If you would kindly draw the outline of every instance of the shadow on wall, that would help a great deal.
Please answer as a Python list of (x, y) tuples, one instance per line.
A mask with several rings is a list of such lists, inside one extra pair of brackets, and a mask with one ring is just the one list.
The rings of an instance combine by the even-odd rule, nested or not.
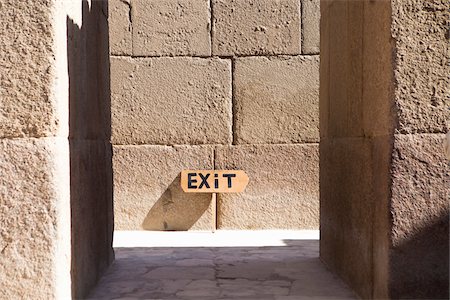
[(112, 166), (110, 138), (111, 133), (110, 108), (108, 22), (107, 1), (82, 1), (82, 22), (81, 28), (71, 19), (67, 16), (67, 48), (69, 83), (69, 128), (71, 195), (72, 266), (71, 270), (72, 282), (72, 294), (74, 298), (83, 298), (96, 283), (112, 261), (114, 256), (112, 248), (113, 219)]
[(189, 193), (184, 193), (180, 184), (180, 178), (181, 174), (179, 174), (171, 183), (165, 191), (153, 206), (148, 213), (142, 224), (143, 229), (148, 230), (188, 230), (199, 220), (208, 209), (211, 203), (211, 194), (207, 193), (203, 194)]
[(449, 215), (447, 214), (436, 220), (434, 224), (423, 229), (411, 238), (398, 245), (394, 245), (391, 252), (392, 270), (390, 276), (390, 296), (394, 299), (449, 299)]

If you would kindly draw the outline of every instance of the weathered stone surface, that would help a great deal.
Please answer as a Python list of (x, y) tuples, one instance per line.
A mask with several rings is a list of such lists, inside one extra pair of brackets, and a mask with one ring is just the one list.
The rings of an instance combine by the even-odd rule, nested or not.
[(450, 160), (450, 131), (448, 132), (447, 132), (444, 142), (444, 150), (447, 160)]
[(448, 21), (449, 17), (447, 1), (443, 0), (430, 1), (422, 0), (414, 0), (407, 3), (400, 0), (394, 0), (392, 4), (392, 35), (394, 39), (396, 48), (395, 77), (396, 86), (395, 95), (398, 111), (398, 130), (403, 133), (446, 133), (449, 128), (447, 122), (450, 116), (448, 105), (449, 101), (448, 88), (450, 84), (450, 78), (448, 74), (448, 62), (450, 58), (450, 51), (448, 51)]
[(69, 151), (66, 139), (44, 138), (40, 139), (0, 139), (0, 280), (1, 284), (0, 299), (43, 299), (70, 298), (70, 230)]
[(115, 230), (185, 230), (192, 229), (209, 230), (213, 229), (213, 217), (215, 213), (211, 206), (211, 194), (186, 194), (181, 190), (179, 173), (184, 169), (213, 169), (213, 149), (208, 146), (178, 146), (174, 147), (160, 146), (113, 146)]
[(301, 16), (302, 22), (302, 54), (318, 54), (320, 50), (320, 0), (302, 0), (302, 12)]
[(392, 113), (392, 89), (393, 85), (392, 68), (392, 48), (390, 30), (390, 3), (385, 1), (321, 1), (321, 5), (320, 128), (321, 140), (320, 147), (321, 258), (329, 268), (337, 273), (363, 298), (389, 298), (387, 285), (389, 257), (389, 225), (390, 178), (389, 173), (391, 157), (392, 134), (395, 117)]
[(321, 94), (321, 137), (360, 137), (367, 136), (388, 135), (393, 131), (395, 117), (393, 113), (392, 90), (393, 86), (392, 65), (392, 48), (390, 30), (390, 13), (387, 2), (378, 2), (374, 5), (367, 5), (362, 1), (334, 1), (332, 5), (323, 4), (322, 20), (321, 73)]
[(350, 283), (360, 295), (370, 295), (372, 291), (372, 237), (373, 217), (371, 153), (371, 147), (370, 142), (362, 138), (343, 138), (339, 139), (321, 139), (320, 148), (320, 225), (321, 229), (320, 248), (321, 258), (331, 270), (337, 270), (344, 280)]
[(109, 13), (109, 28), (110, 46), (110, 50), (111, 54), (116, 55), (132, 55), (132, 26), (130, 17), (131, 13), (131, 7), (130, 0), (110, 0), (108, 9)]
[[(67, 17), (64, 33), (64, 41), (67, 45), (67, 49), (60, 60), (67, 59), (67, 63), (64, 67), (61, 75), (68, 76), (68, 104), (61, 90), (58, 95), (62, 106), (66, 107), (65, 113), (69, 119), (69, 139), (110, 140), (111, 130), (111, 108), (110, 81), (108, 37), (108, 20), (103, 11), (104, 1), (95, 1), (91, 6), (87, 2), (65, 1), (62, 5), (73, 5), (66, 8), (74, 15), (74, 19)], [(80, 16), (82, 20), (78, 20)]]
[[(442, 145), (443, 135), (432, 134), (445, 131), (444, 86), (448, 85), (443, 62), (447, 60), (444, 13), (446, 4), (442, 1), (413, 1), (406, 4), (400, 1), (321, 1), (321, 153), (321, 259), (348, 282), (362, 298), (448, 298), (448, 187), (443, 183), (448, 181)], [(393, 135), (397, 133), (427, 133), (411, 135)]]
[(258, 145), (220, 146), (216, 149), (216, 169), (240, 169), (245, 171), (251, 179), (244, 193), (234, 194), (218, 194), (218, 229), (317, 229), (319, 225), (319, 185), (318, 162), (319, 156), (317, 143), (314, 145)]
[(211, 55), (210, 37), (210, 13), (208, 0), (156, 0), (152, 1), (144, 0), (132, 0), (133, 45), (133, 54), (139, 56), (163, 56), (168, 55), (172, 56), (179, 55), (208, 56)]
[(235, 84), (235, 141), (240, 144), (251, 143), (289, 143), (312, 142), (318, 141), (319, 137), (319, 57), (298, 57), (274, 57), (270, 58), (262, 57), (240, 58), (236, 60), (234, 72)]
[(392, 242), (390, 279), (391, 297), (396, 298), (421, 298), (426, 299), (437, 298), (448, 299), (449, 255), (449, 182), (448, 162), (442, 150), (442, 142), (445, 134), (427, 134), (425, 135), (395, 135), (392, 168), (392, 199), (390, 207), (392, 219), (391, 238)]
[(159, 58), (137, 59), (111, 58), (112, 116), (112, 141), (116, 144), (197, 144), (215, 143), (224, 144), (231, 142), (231, 66), (229, 61), (220, 59), (186, 58)]
[(97, 282), (114, 258), (112, 247), (113, 227), (112, 163), (111, 159), (112, 151), (109, 141), (95, 140), (70, 140), (70, 178), (71, 218), (72, 232), (71, 236), (72, 246), (72, 255), (71, 259), (72, 265), (72, 285), (76, 298), (84, 298)]
[(53, 35), (52, 14), (53, 6), (52, 1), (48, 0), (37, 2), (12, 1), (0, 0), (0, 7), (0, 84), (0, 137), (37, 137), (53, 135), (57, 130), (58, 119), (55, 110), (55, 100), (52, 91), (53, 77), (55, 69), (53, 63), (54, 50), (53, 45)]
[(300, 29), (300, 1), (294, 0), (212, 0), (213, 18), (213, 32), (212, 36), (213, 50), (213, 54), (226, 56), (237, 55), (256, 55), (279, 54), (300, 54), (301, 43), (300, 38), (301, 34)]
[(363, 16), (364, 1), (333, 1), (332, 5), (325, 1), (321, 1), (321, 31), (320, 36), (321, 40), (320, 109), (320, 133), (321, 137), (348, 137), (363, 136), (364, 132), (363, 121), (362, 86), (362, 66), (361, 61), (363, 57), (362, 45), (363, 27)]

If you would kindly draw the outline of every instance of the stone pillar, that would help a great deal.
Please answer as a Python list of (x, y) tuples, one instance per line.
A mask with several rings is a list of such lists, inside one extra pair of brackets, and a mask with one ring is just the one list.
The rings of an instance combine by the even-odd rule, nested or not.
[(112, 243), (113, 227), (112, 167), (111, 122), (109, 55), (108, 20), (108, 1), (87, 1), (71, 0), (65, 4), (72, 3), (72, 8), (68, 10), (66, 30), (69, 83), (69, 134), (70, 156), (70, 181), (72, 229), (72, 285), (73, 297), (77, 299), (85, 297), (89, 291), (96, 283), (113, 259)]
[[(87, 85), (93, 87), (103, 87), (103, 82), (91, 83), (104, 75), (107, 83), (108, 75), (100, 67), (108, 67), (103, 62), (100, 49), (90, 56), (86, 50), (101, 48), (101, 39), (92, 44), (92, 40), (84, 38), (78, 29), (92, 26), (83, 24), (86, 15), (107, 30), (103, 2), (90, 3), (79, 1), (22, 1), (0, 0), (0, 286), (0, 299), (65, 299), (83, 296), (87, 290), (78, 288), (80, 282), (84, 280), (85, 286), (91, 286), (99, 274), (111, 260), (112, 215), (107, 213), (106, 207), (112, 203), (110, 188), (110, 176), (99, 171), (111, 161), (107, 133), (98, 139), (91, 134), (86, 138), (102, 145), (96, 148), (89, 143), (73, 143), (77, 138), (85, 135), (76, 135), (72, 121), (94, 124), (102, 123), (94, 116), (85, 114), (78, 102), (83, 101), (98, 107), (103, 101), (108, 105), (109, 93), (106, 86), (91, 94), (87, 93)], [(91, 69), (82, 75), (70, 67), (74, 58)], [(79, 180), (79, 178), (90, 178), (99, 173), (106, 176), (97, 178), (96, 182)], [(73, 44), (67, 34), (76, 34), (80, 43)], [(80, 261), (80, 253), (87, 257), (85, 261), (92, 265), (86, 268)], [(83, 204), (82, 212), (76, 209), (82, 200)], [(92, 192), (83, 194), (86, 189)], [(99, 231), (103, 234), (90, 234)], [(84, 158), (79, 160), (80, 152)]]
[(444, 1), (413, 0), (407, 3), (399, 0), (385, 1), (321, 1), (321, 15), (320, 126), (321, 260), (345, 280), (362, 298), (448, 298), (448, 176), (442, 141), (447, 130), (448, 108), (445, 91), (450, 82), (446, 72), (448, 31), (445, 26), (447, 18)]

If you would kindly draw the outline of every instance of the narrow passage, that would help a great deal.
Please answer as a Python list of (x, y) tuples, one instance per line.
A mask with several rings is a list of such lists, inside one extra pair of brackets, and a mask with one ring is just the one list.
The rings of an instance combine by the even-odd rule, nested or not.
[(116, 260), (88, 299), (256, 299), (294, 300), (303, 299), (356, 299), (354, 295), (341, 280), (327, 270), (319, 259), (319, 231), (217, 231), (216, 233), (198, 232), (115, 232), (115, 245)]

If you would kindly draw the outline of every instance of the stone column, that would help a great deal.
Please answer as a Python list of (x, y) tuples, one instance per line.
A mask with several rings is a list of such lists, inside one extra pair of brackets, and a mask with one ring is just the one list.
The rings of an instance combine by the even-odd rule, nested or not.
[(447, 130), (448, 106), (445, 90), (449, 85), (447, 45), (446, 12), (444, 1), (413, 0), (406, 3), (400, 0), (384, 1), (327, 1), (321, 1), (322, 16), (321, 25), (320, 109), (321, 117), (320, 126), (321, 260), (342, 277), (362, 298), (448, 298), (448, 174), (442, 141)]
[[(102, 122), (82, 110), (83, 103), (89, 103), (105, 113), (103, 104), (108, 105), (109, 92), (103, 82), (94, 80), (104, 77), (108, 83), (108, 74), (100, 68), (109, 66), (102, 62), (101, 48), (107, 46), (107, 26), (104, 2), (68, 1), (22, 1), (0, 0), (0, 287), (0, 299), (65, 299), (84, 296), (88, 287), (93, 285), (99, 274), (111, 260), (112, 213), (108, 215), (107, 207), (112, 203), (111, 192), (102, 186), (111, 186), (110, 171), (105, 167), (111, 159), (108, 133), (98, 126)], [(94, 23), (104, 27), (106, 46), (99, 40), (86, 39), (81, 28), (88, 32)], [(93, 125), (103, 136), (76, 132), (74, 122)], [(89, 72), (81, 73), (73, 68), (74, 57), (78, 64), (89, 66)], [(88, 139), (102, 144), (104, 150), (99, 150), (91, 143), (74, 143), (80, 139)], [(92, 179), (93, 174), (104, 174), (99, 169), (107, 173), (94, 182), (80, 178)], [(97, 92), (88, 93), (88, 85)], [(75, 209), (83, 202), (83, 211)], [(71, 43), (76, 34), (78, 43)], [(83, 24), (88, 16), (92, 22)], [(78, 258), (84, 256), (85, 265)], [(81, 152), (84, 159), (78, 158)], [(83, 194), (86, 189), (92, 192)], [(89, 55), (91, 49), (95, 55)], [(103, 234), (91, 234), (99, 231)]]

